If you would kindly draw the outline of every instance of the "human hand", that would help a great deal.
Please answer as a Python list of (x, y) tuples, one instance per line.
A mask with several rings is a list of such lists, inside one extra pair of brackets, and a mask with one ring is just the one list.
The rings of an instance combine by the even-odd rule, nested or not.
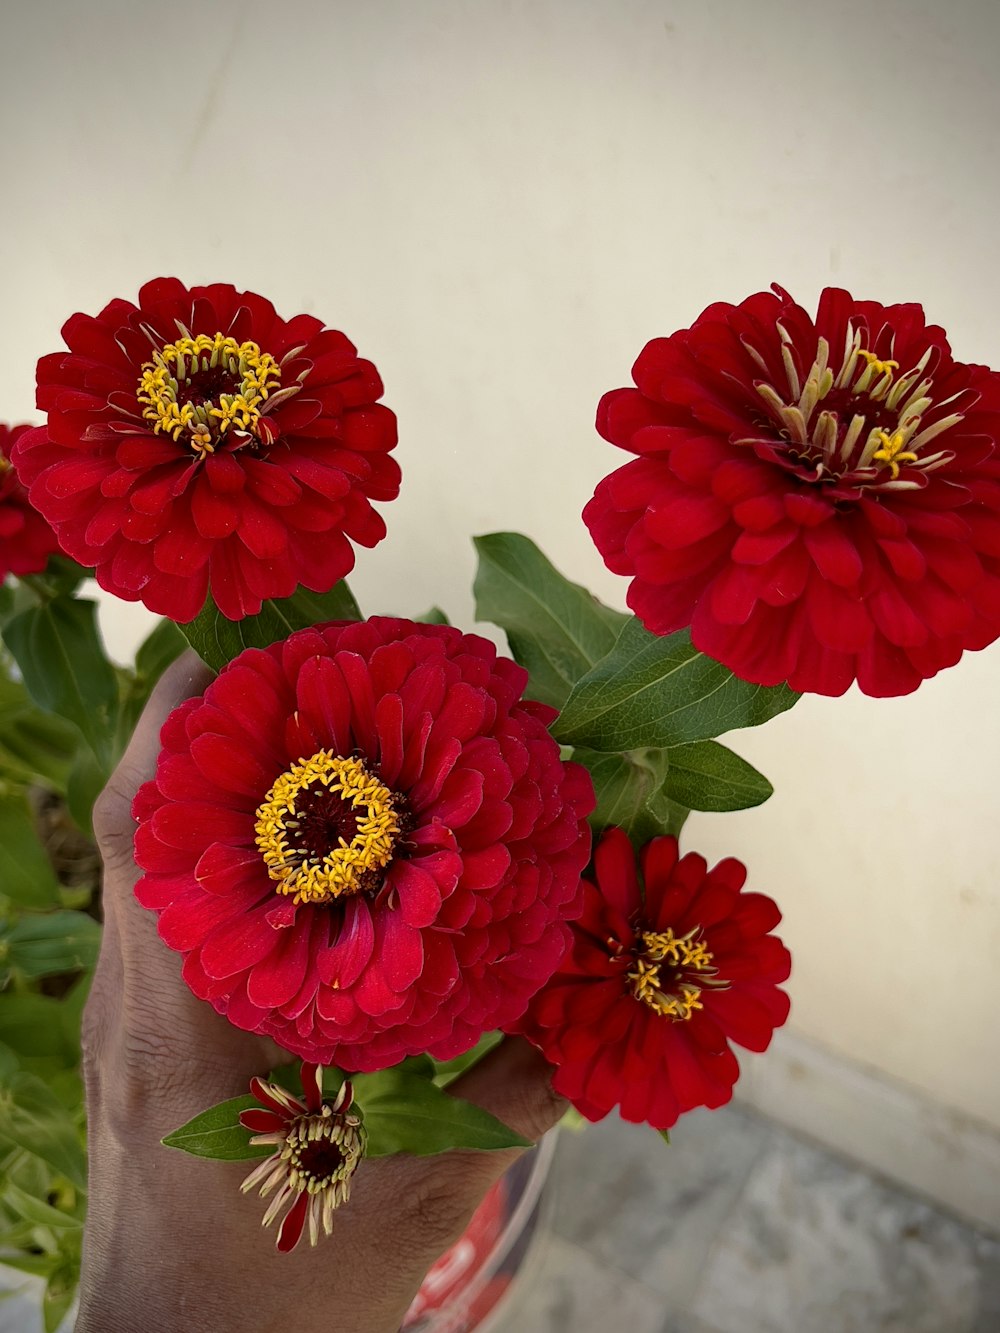
[[(180, 959), (157, 939), (155, 918), (136, 904), (131, 802), (139, 786), (154, 774), (161, 726), (174, 707), (205, 688), (212, 676), (190, 652), (165, 673), (140, 721), (130, 745), (94, 810), (95, 828), (105, 867), (103, 944), (82, 1026), (90, 1153), (90, 1188), (77, 1333), (130, 1333), (153, 1326), (161, 1333), (278, 1333), (394, 1333), (427, 1270), (464, 1229), (485, 1192), (517, 1156), (517, 1151), (452, 1153), (422, 1158), (403, 1156), (362, 1162), (352, 1183), (351, 1203), (335, 1217), (334, 1234), (315, 1251), (301, 1245), (293, 1254), (276, 1254), (271, 1234), (261, 1229), (261, 1202), (238, 1189), (248, 1164), (198, 1160), (160, 1146), (163, 1136), (212, 1104), (246, 1092), (250, 1078), (290, 1059), (272, 1042), (237, 1029), (188, 991), (180, 976)], [(536, 1139), (558, 1120), (566, 1104), (551, 1091), (548, 1064), (526, 1042), (510, 1038), (449, 1089), (486, 1109), (524, 1136)]]

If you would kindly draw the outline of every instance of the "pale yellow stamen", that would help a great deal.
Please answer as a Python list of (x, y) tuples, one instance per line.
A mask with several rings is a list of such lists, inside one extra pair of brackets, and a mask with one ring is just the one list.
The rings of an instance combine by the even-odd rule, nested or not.
[[(143, 366), (136, 397), (143, 406), (143, 416), (156, 432), (170, 435), (177, 442), (184, 435), (190, 448), (201, 457), (213, 452), (219, 439), (229, 431), (253, 434), (269, 396), (282, 382), (278, 362), (253, 342), (237, 343), (234, 338), (218, 333), (184, 337), (153, 352), (153, 358)], [(232, 380), (233, 392), (221, 392), (198, 403), (187, 401), (184, 389), (195, 377), (208, 375), (216, 370)]]
[[(256, 842), (278, 893), (293, 896), (297, 903), (323, 903), (364, 891), (368, 882), (391, 862), (400, 825), (395, 796), (355, 758), (339, 756), (324, 750), (296, 763), (276, 780), (256, 813)], [(295, 845), (297, 826), (296, 801), (303, 792), (318, 785), (327, 789), (353, 810), (357, 828), (349, 843), (344, 837), (322, 857), (315, 856)]]
[[(963, 415), (957, 411), (924, 427), (922, 418), (934, 405), (932, 377), (924, 375), (934, 352), (929, 347), (915, 365), (901, 375), (898, 360), (882, 357), (862, 346), (862, 333), (848, 324), (841, 367), (835, 374), (829, 363), (830, 348), (826, 339), (818, 337), (816, 356), (803, 381), (796, 367), (788, 331), (777, 325), (788, 386), (786, 394), (764, 379), (755, 383), (756, 390), (791, 451), (818, 481), (848, 479), (854, 483), (894, 490), (913, 489), (923, 483), (915, 477), (899, 478), (904, 463), (922, 473), (943, 467), (955, 456), (948, 450), (926, 453), (926, 444), (961, 423)], [(830, 394), (835, 392), (840, 403), (832, 409), (827, 402)], [(887, 413), (895, 414), (896, 424), (884, 429)], [(766, 371), (764, 359), (754, 352), (754, 360)]]

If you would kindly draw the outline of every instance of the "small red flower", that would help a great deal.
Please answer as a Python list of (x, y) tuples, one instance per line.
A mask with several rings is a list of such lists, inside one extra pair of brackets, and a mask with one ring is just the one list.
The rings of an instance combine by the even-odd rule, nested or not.
[(365, 1136), (360, 1117), (351, 1114), (354, 1088), (347, 1080), (333, 1099), (323, 1100), (320, 1067), (304, 1063), (301, 1068), (304, 1103), (280, 1086), (254, 1077), (249, 1089), (261, 1106), (240, 1113), (240, 1123), (252, 1132), (251, 1145), (272, 1145), (275, 1151), (255, 1167), (242, 1184), (243, 1193), (257, 1188), (261, 1198), (277, 1190), (262, 1219), (267, 1227), (286, 1209), (277, 1234), (277, 1249), (282, 1252), (294, 1250), (308, 1221), (310, 1244), (316, 1246), (321, 1231), (332, 1235), (334, 1210), (349, 1201), (351, 1180), (365, 1152)]
[(17, 441), (14, 461), (35, 505), (57, 531), (62, 548), (85, 566), (96, 567), (96, 580), (108, 591), (184, 623), (199, 614), (209, 590), (222, 613), (234, 620), (259, 612), (263, 599), (288, 597), (299, 584), (325, 593), (354, 566), (353, 542), (373, 547), (386, 533), (370, 502), (397, 496), (400, 469), (388, 455), (396, 442), (395, 416), (377, 401), (384, 390), (374, 365), (359, 358), (348, 339), (309, 314), (283, 320), (265, 298), (222, 284), (187, 289), (175, 278), (160, 278), (141, 288), (137, 304), (115, 299), (96, 318), (75, 314), (61, 330), (69, 350), (46, 356), (38, 364), (37, 406), (48, 413), (48, 426), (30, 430)]
[(9, 575), (30, 575), (43, 571), (50, 556), (59, 550), (56, 536), (45, 520), (32, 506), (26, 489), (19, 480), (10, 461), (13, 443), (32, 428), (27, 425), (8, 427), (0, 422), (0, 583)]
[(729, 1043), (762, 1052), (789, 1013), (789, 998), (777, 986), (790, 975), (789, 951), (770, 933), (781, 919), (775, 903), (763, 895), (741, 892), (747, 872), (741, 863), (730, 857), (708, 871), (704, 858), (692, 852), (679, 859), (676, 838), (658, 837), (643, 848), (641, 889), (633, 849), (622, 829), (609, 829), (595, 851), (595, 883), (586, 881), (583, 914), (573, 926), (574, 946), (546, 987), (535, 997), (520, 1028), (557, 1068), (552, 1085), (589, 1119), (600, 1120), (617, 1104), (624, 1119), (668, 1129), (682, 1113), (701, 1105), (717, 1107), (729, 1101), (740, 1070)]
[(374, 1070), (424, 1051), (446, 1060), (471, 1048), (484, 1032), (516, 1019), (563, 957), (589, 851), (593, 786), (585, 769), (562, 761), (547, 728), (555, 710), (519, 698), (528, 676), (485, 640), (450, 627), (380, 618), (299, 631), (282, 644), (243, 653), (198, 697), (179, 707), (164, 727), (157, 773), (136, 796), (136, 860), (147, 873), (135, 888), (139, 902), (158, 913), (160, 937), (185, 957), (183, 975), (191, 989), (239, 1027), (269, 1036), (303, 1058), (352, 1070)]
[(632, 368), (636, 387), (614, 390), (601, 399), (596, 426), (606, 440), (640, 456), (602, 481), (583, 515), (609, 568), (632, 578), (627, 602), (651, 632), (664, 635), (689, 625), (695, 646), (751, 682), (839, 696), (855, 680), (868, 695), (899, 695), (1000, 635), (1000, 373), (954, 360), (942, 329), (926, 324), (921, 306), (855, 301), (845, 290), (824, 290), (814, 320), (779, 287), (735, 305), (714, 304), (688, 329), (649, 342)]

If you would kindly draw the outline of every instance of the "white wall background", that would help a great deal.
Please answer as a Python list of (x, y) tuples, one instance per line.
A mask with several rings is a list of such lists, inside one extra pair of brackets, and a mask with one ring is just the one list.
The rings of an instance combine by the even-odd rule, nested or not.
[[(361, 562), (352, 583), (367, 610), (418, 613), (434, 601), (471, 627), (472, 534), (511, 526), (531, 534), (566, 572), (621, 605), (625, 585), (605, 571), (578, 517), (597, 480), (625, 458), (597, 438), (591, 421), (600, 392), (621, 383), (644, 340), (686, 324), (712, 299), (737, 299), (778, 279), (809, 305), (830, 282), (882, 300), (917, 299), (949, 330), (959, 358), (1000, 365), (1000, 266), (997, 262), (1000, 6), (990, 0), (840, 0), (372, 0), (368, 3), (93, 0), (7, 0), (0, 16), (0, 418), (33, 420), (33, 362), (57, 346), (60, 322), (165, 272), (191, 283), (224, 279), (268, 294), (286, 316), (307, 309), (347, 332), (380, 367), (401, 426), (402, 497), (386, 512), (391, 536)], [(735, 745), (773, 779), (778, 794), (756, 812), (692, 818), (686, 841), (711, 857), (733, 853), (749, 862), (753, 883), (781, 901), (795, 958), (793, 1028), (1000, 1131), (1000, 857), (997, 791), (1000, 787), (1000, 648), (993, 647), (899, 701), (811, 699)], [(110, 605), (106, 622), (113, 647), (126, 654), (146, 627), (142, 609)]]

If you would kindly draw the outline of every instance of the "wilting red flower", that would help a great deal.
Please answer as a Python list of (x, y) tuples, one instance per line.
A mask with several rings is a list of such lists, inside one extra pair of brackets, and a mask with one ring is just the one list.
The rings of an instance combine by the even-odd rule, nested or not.
[(190, 988), (240, 1027), (265, 1034), (304, 1058), (353, 1070), (379, 1069), (420, 1051), (447, 1059), (469, 1049), (484, 1032), (517, 1018), (566, 949), (591, 840), (585, 820), (595, 801), (587, 771), (563, 762), (546, 727), (555, 710), (520, 699), (527, 674), (484, 640), (448, 627), (381, 618), (302, 631), (268, 650), (248, 650), (226, 668), (201, 697), (180, 706), (164, 726), (157, 775), (136, 796), (136, 858), (147, 873), (135, 890), (140, 903), (159, 912), (159, 932), (168, 945), (186, 955), (183, 973)]
[(644, 890), (640, 886), (635, 856), (625, 832), (612, 828), (603, 835), (595, 854), (595, 883), (586, 882), (583, 914), (573, 927), (574, 945), (549, 983), (534, 999), (520, 1028), (557, 1067), (552, 1085), (592, 1121), (603, 1118), (617, 1103), (624, 1119), (668, 1129), (682, 1113), (699, 1106), (717, 1107), (730, 1100), (739, 1069), (730, 1041), (757, 1052), (764, 1050), (790, 1011), (788, 997), (777, 986), (790, 975), (789, 951), (770, 932), (781, 919), (776, 905), (764, 895), (740, 892), (747, 874), (742, 864), (730, 857), (708, 871), (704, 858), (692, 852), (679, 859), (676, 838), (660, 836), (646, 845), (641, 856)]
[(30, 503), (27, 491), (20, 482), (10, 462), (12, 446), (17, 439), (31, 428), (25, 425), (9, 427), (0, 422), (0, 583), (8, 574), (29, 575), (41, 572), (45, 567), (49, 557), (59, 549), (54, 532)]
[(778, 287), (740, 303), (711, 305), (690, 328), (648, 343), (632, 369), (637, 388), (612, 391), (601, 400), (596, 424), (605, 439), (640, 456), (602, 481), (583, 515), (609, 568), (632, 577), (628, 603), (652, 633), (667, 634), (690, 624), (693, 644), (747, 680), (836, 696), (855, 680), (868, 695), (899, 695), (1000, 635), (1000, 464), (994, 450), (1000, 434), (1000, 374), (954, 360), (942, 329), (926, 324), (921, 306), (856, 301), (842, 290), (824, 290), (814, 321)]
[(360, 1118), (351, 1114), (354, 1088), (348, 1079), (333, 1100), (323, 1100), (320, 1069), (314, 1064), (303, 1064), (301, 1069), (304, 1103), (279, 1086), (254, 1077), (249, 1089), (261, 1105), (240, 1113), (240, 1124), (253, 1132), (252, 1145), (272, 1145), (275, 1152), (258, 1164), (242, 1183), (244, 1193), (256, 1188), (262, 1198), (280, 1186), (265, 1213), (262, 1225), (269, 1226), (286, 1207), (277, 1237), (277, 1250), (287, 1253), (296, 1247), (308, 1220), (310, 1244), (316, 1246), (321, 1231), (332, 1235), (334, 1210), (349, 1200), (351, 1179), (365, 1152), (365, 1137)]
[(398, 492), (399, 469), (388, 453), (396, 443), (395, 416), (377, 401), (384, 390), (374, 365), (359, 358), (348, 339), (309, 314), (281, 320), (268, 300), (223, 284), (187, 289), (174, 278), (160, 278), (141, 288), (137, 304), (115, 299), (96, 318), (75, 314), (61, 330), (69, 350), (43, 357), (38, 364), (37, 405), (48, 413), (48, 425), (27, 432), (18, 442), (14, 460), (35, 504), (57, 531), (62, 547), (83, 565), (95, 567), (97, 580), (106, 590), (182, 622), (197, 616), (209, 590), (223, 614), (234, 620), (259, 612), (263, 599), (288, 597), (299, 584), (325, 593), (354, 566), (352, 541), (373, 547), (386, 531), (370, 500), (392, 500)]

